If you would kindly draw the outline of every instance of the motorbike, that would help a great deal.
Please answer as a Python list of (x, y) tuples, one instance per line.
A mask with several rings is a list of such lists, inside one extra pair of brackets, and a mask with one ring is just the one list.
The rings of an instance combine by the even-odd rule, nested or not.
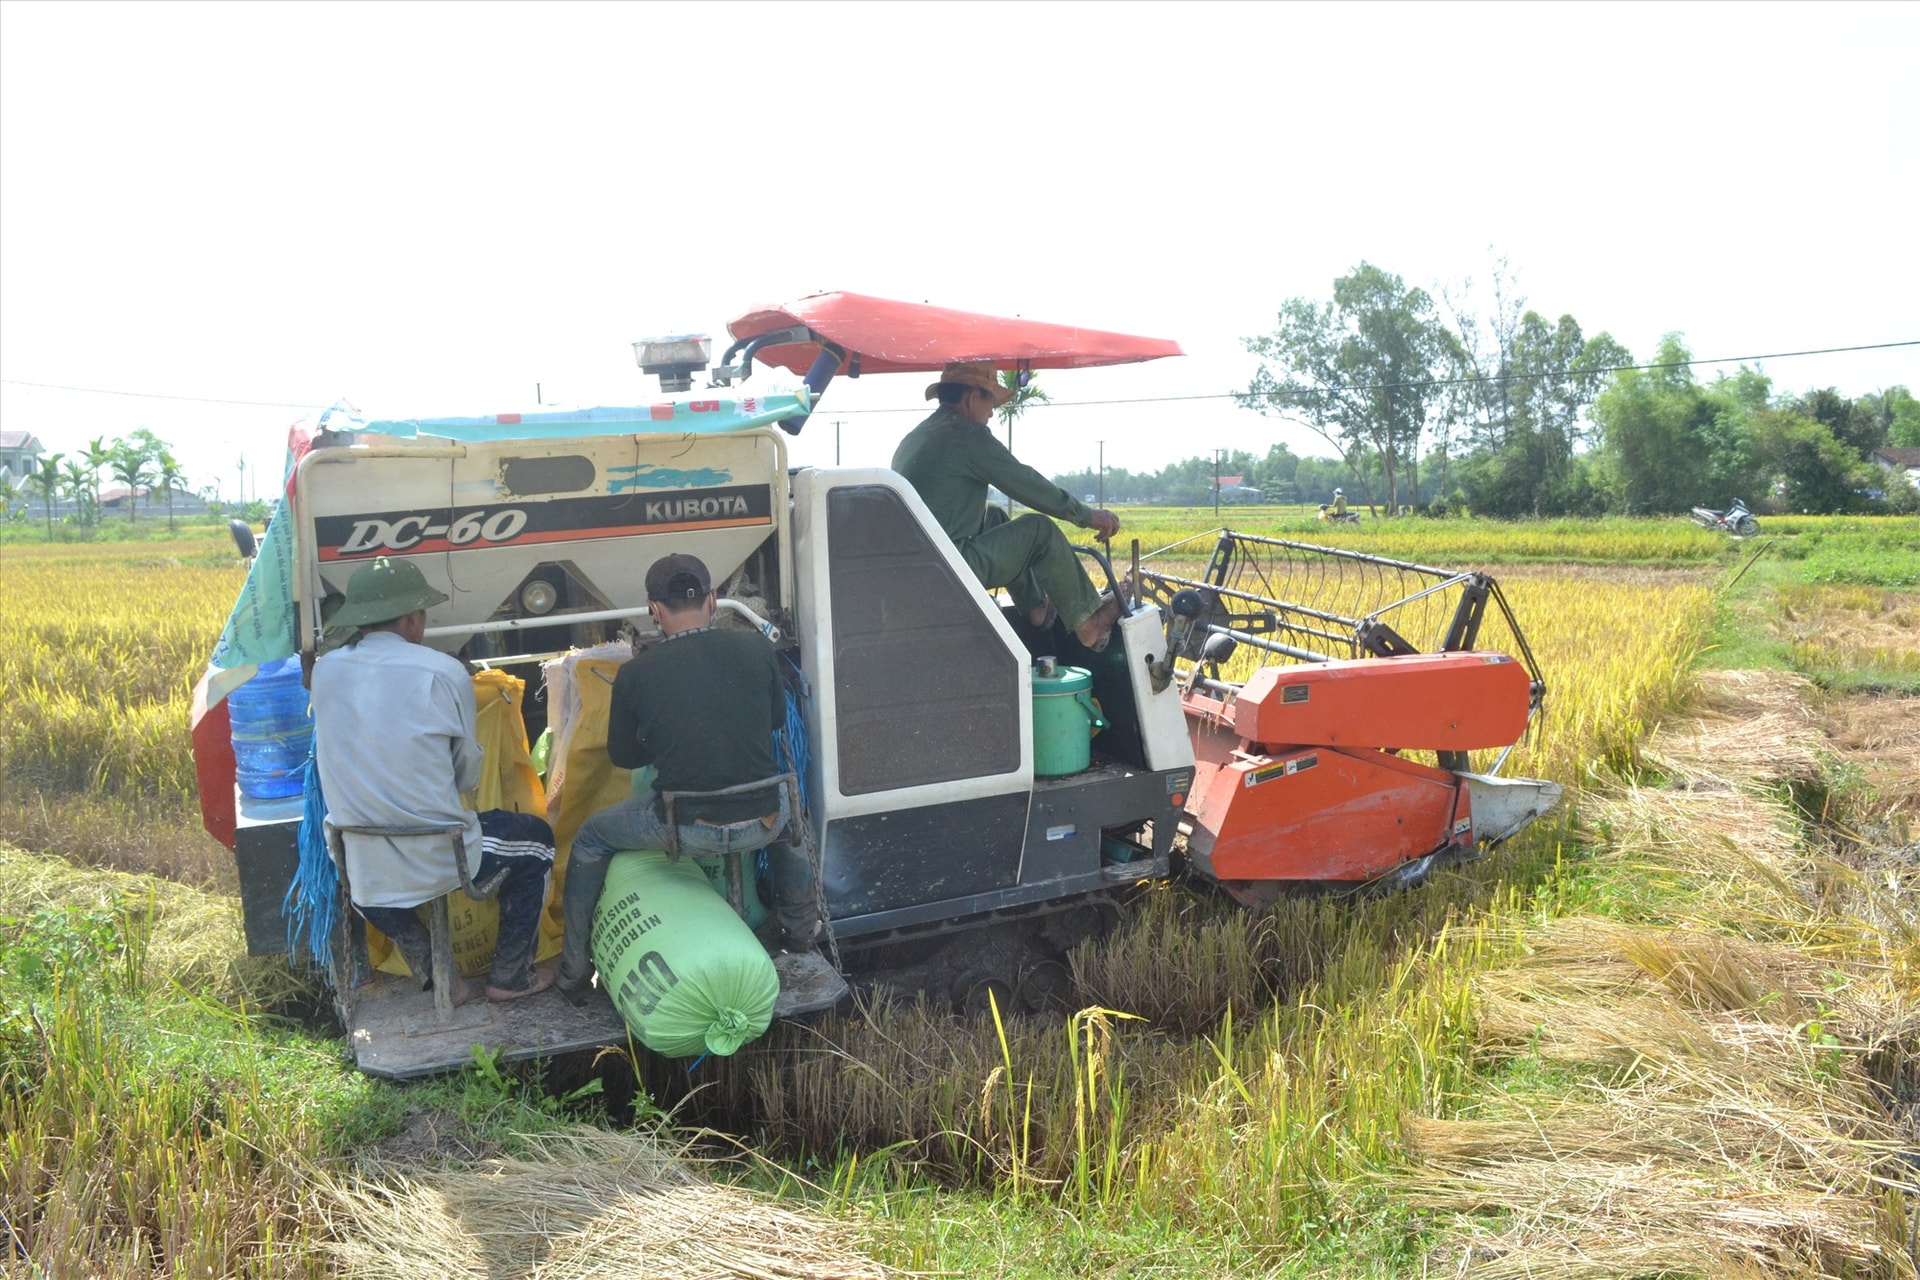
[(1751, 514), (1743, 500), (1736, 499), (1730, 507), (1723, 512), (1700, 507), (1691, 508), (1691, 518), (1703, 528), (1713, 529), (1741, 536), (1751, 536), (1759, 533), (1759, 525), (1756, 518)]
[(1333, 523), (1342, 523), (1358, 525), (1361, 521), (1360, 514), (1356, 511), (1350, 510), (1337, 513), (1331, 510), (1330, 504), (1323, 503), (1319, 505), (1318, 519), (1324, 522)]

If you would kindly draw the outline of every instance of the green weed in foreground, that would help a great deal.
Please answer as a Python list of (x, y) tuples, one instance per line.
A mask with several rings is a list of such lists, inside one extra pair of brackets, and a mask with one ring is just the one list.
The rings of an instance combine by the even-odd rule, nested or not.
[(303, 1206), (301, 1164), (325, 1144), (313, 1107), (302, 1105), (287, 1061), (249, 1033), (245, 1019), (227, 1017), (213, 1036), (175, 1007), (156, 1016), (140, 1004), (139, 940), (125, 932), (126, 918), (66, 909), (44, 909), (1, 921), (0, 989), (8, 1012), (0, 1027), (0, 1203), (20, 1253), (53, 1274), (318, 1276), (311, 1246), (312, 1219)]
[(416, 1088), (374, 1080), (350, 1069), (331, 1028), (313, 1034), (251, 1005), (246, 990), (297, 992), (298, 982), (266, 980), (257, 961), (232, 973), (239, 936), (237, 904), (157, 881), (52, 868), (49, 860), (0, 848), (0, 1218), (13, 1234), (13, 1256), (41, 1266), (44, 1275), (318, 1277), (331, 1274), (320, 1258), (328, 1224), (316, 1211), (310, 1190), (315, 1169), (373, 1148), (402, 1130), (410, 1111), (440, 1114), (481, 1149), (510, 1150), (521, 1135), (555, 1131), (576, 1118), (598, 1089), (578, 1089), (573, 1099), (548, 1099), (536, 1071), (485, 1066)]

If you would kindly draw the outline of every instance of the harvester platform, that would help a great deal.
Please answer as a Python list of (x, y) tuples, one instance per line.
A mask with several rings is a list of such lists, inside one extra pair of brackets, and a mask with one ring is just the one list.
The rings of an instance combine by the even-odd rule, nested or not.
[[(605, 992), (596, 985), (575, 1003), (554, 988), (510, 1002), (475, 1001), (455, 1007), (444, 1022), (436, 1017), (431, 993), (421, 990), (416, 979), (375, 972), (358, 987), (350, 1010), (341, 1011), (356, 1066), (366, 1074), (393, 1079), (416, 1078), (460, 1069), (473, 1062), (476, 1047), (485, 1046), (490, 1061), (507, 1062), (540, 1059), (628, 1043), (629, 1029)], [(823, 955), (812, 952), (781, 952), (772, 958), (781, 989), (773, 1011), (774, 1020), (799, 1018), (835, 1007), (849, 993), (846, 981)]]

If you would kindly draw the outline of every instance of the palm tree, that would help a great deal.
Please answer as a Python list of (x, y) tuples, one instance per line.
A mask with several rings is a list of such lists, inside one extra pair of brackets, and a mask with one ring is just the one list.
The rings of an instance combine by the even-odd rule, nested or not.
[(184, 476), (184, 472), (170, 453), (162, 451), (158, 458), (159, 480), (166, 495), (168, 515), (168, 528), (170, 533), (174, 532), (173, 511), (173, 498), (175, 489)]
[[(1037, 376), (1029, 371), (1024, 372), (1015, 370), (1001, 370), (997, 375), (1002, 386), (1013, 392), (1013, 396), (996, 410), (1006, 428), (1007, 446), (1010, 453), (1013, 447), (1013, 427), (1016, 420), (1035, 404), (1049, 402), (1050, 398), (1045, 390), (1038, 387)], [(1010, 515), (1014, 504), (1009, 497), (1008, 506)]]
[(78, 459), (69, 459), (64, 464), (64, 488), (74, 499), (84, 525), (91, 525), (97, 513), (97, 505), (94, 500), (95, 473), (89, 472)]
[(114, 450), (111, 462), (113, 478), (129, 487), (128, 499), (130, 523), (137, 518), (137, 502), (139, 487), (151, 482), (151, 474), (148, 469), (149, 457), (142, 452), (122, 445)]
[(96, 513), (100, 510), (99, 472), (102, 468), (110, 465), (114, 456), (114, 449), (106, 444), (105, 437), (95, 437), (81, 453), (81, 458), (88, 468), (91, 479), (91, 487), (92, 506)]
[(40, 491), (45, 508), (49, 544), (53, 539), (52, 504), (61, 484), (62, 477), (59, 463), (65, 456), (62, 452), (41, 458), (39, 470), (28, 475), (28, 483)]

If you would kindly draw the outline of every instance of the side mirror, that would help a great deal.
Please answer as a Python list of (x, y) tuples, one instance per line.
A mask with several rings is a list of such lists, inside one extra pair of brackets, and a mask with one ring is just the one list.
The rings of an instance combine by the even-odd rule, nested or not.
[(231, 536), (241, 557), (249, 561), (253, 560), (257, 553), (257, 543), (251, 526), (244, 520), (236, 518), (229, 522), (228, 528)]

